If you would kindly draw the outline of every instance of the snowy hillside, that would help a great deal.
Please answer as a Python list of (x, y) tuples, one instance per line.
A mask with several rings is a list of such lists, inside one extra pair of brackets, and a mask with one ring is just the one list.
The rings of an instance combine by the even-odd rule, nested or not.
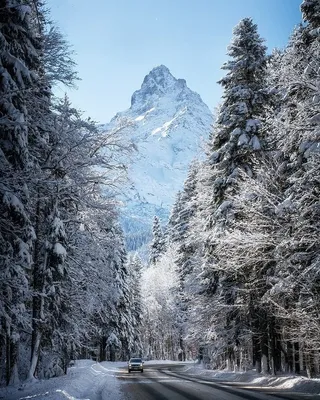
[[(127, 110), (119, 113), (102, 129), (109, 130), (120, 124), (125, 126), (124, 130), (137, 150), (133, 157), (129, 170), (130, 188), (126, 194), (124, 216), (124, 225), (126, 232), (138, 246), (146, 240), (143, 232), (149, 231), (153, 215), (158, 214), (164, 221), (168, 214), (176, 193), (181, 188), (186, 177), (188, 167), (191, 161), (202, 151), (201, 146), (209, 134), (212, 121), (212, 115), (208, 107), (201, 99), (199, 95), (188, 88), (185, 79), (176, 79), (165, 66), (161, 65), (153, 69), (145, 78), (140, 89), (133, 93), (131, 100), (131, 107)], [(138, 237), (142, 232), (142, 237)]]

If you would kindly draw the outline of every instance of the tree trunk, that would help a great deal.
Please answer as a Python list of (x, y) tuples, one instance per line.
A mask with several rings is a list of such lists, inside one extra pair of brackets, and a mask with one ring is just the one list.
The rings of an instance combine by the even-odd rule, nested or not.
[(287, 356), (288, 368), (288, 372), (291, 373), (293, 372), (293, 347), (291, 342), (289, 341), (287, 341)]
[(300, 374), (300, 365), (299, 348), (299, 344), (298, 342), (294, 342), (294, 372), (298, 374)]
[(7, 385), (17, 385), (20, 381), (19, 382), (18, 367), (18, 360), (19, 344), (16, 340), (12, 340), (8, 334), (7, 339), (7, 364), (8, 362), (7, 369)]
[(185, 361), (186, 358), (185, 349), (183, 338), (183, 333), (181, 329), (180, 333), (179, 340), (180, 349), (182, 350), (182, 361)]
[(110, 353), (110, 361), (115, 361), (115, 350), (113, 345), (110, 345), (110, 351), (109, 349)]
[(28, 374), (28, 379), (32, 379), (32, 377), (34, 377), (36, 370), (39, 358), (40, 348), (42, 336), (40, 323), (43, 318), (44, 310), (44, 287), (42, 290), (42, 294), (40, 297), (39, 309), (35, 310), (38, 317), (37, 320), (33, 320), (32, 322), (33, 326), (32, 346), (31, 351), (31, 357), (30, 368)]
[(255, 331), (252, 337), (253, 357), (253, 365), (255, 368), (257, 373), (261, 373), (261, 351), (257, 334), (256, 335)]
[(227, 352), (227, 369), (231, 371), (234, 371), (234, 366), (235, 368), (234, 361), (234, 350), (230, 347), (228, 347)]
[(104, 335), (100, 340), (99, 358), (99, 361), (106, 361), (106, 347), (107, 339)]
[(6, 351), (5, 345), (6, 341), (5, 336), (4, 336), (1, 331), (0, 336), (0, 381), (1, 383), (5, 375), (5, 363), (6, 365), (5, 356), (5, 349)]
[(314, 358), (314, 354), (312, 350), (309, 350), (306, 354), (305, 358), (306, 362), (306, 366), (307, 376), (310, 380), (311, 379), (315, 377), (315, 373)]
[[(28, 375), (29, 380), (34, 376), (38, 361), (40, 344), (41, 338), (40, 330), (40, 326), (39, 326), (42, 314), (43, 300), (41, 294), (43, 291), (44, 282), (43, 284), (43, 275), (41, 270), (40, 249), (40, 239), (41, 235), (40, 230), (40, 192), (38, 187), (37, 196), (36, 215), (35, 226), (35, 230), (37, 238), (34, 245), (34, 252), (33, 256), (34, 262), (32, 273), (32, 288), (33, 292), (32, 305), (32, 331), (31, 346), (30, 367)], [(31, 371), (32, 373), (31, 377), (30, 375)]]
[(274, 329), (274, 324), (272, 320), (271, 320), (269, 324), (269, 330), (270, 350), (270, 355), (271, 373), (272, 375), (276, 375), (276, 360), (275, 362), (276, 356), (276, 346), (275, 341), (276, 341)]
[(268, 328), (266, 319), (263, 323), (262, 328), (261, 347), (261, 356), (262, 354), (261, 361), (261, 371), (264, 375), (269, 373), (269, 367), (268, 363), (269, 359), (268, 338), (268, 334), (267, 330)]
[(35, 337), (35, 341), (33, 347), (31, 362), (30, 368), (28, 374), (28, 379), (30, 379), (30, 380), (34, 378), (36, 369), (37, 367), (39, 357), (39, 353), (41, 338), (41, 334), (39, 330), (38, 330)]
[(261, 318), (259, 314), (259, 310), (257, 309), (253, 309), (252, 311), (253, 315), (252, 330), (253, 331), (252, 338), (252, 360), (253, 366), (256, 370), (257, 373), (261, 373), (261, 350), (259, 332), (261, 332)]
[(6, 364), (5, 362), (6, 368), (6, 385), (9, 385), (10, 381), (11, 371), (11, 359), (10, 342), (10, 337), (7, 333), (6, 338)]
[(241, 368), (241, 349), (239, 349), (239, 346), (235, 352), (235, 367), (236, 371), (238, 371), (239, 372)]
[(275, 319), (276, 318), (272, 317), (269, 322), (269, 330), (270, 350), (271, 372), (275, 376), (277, 372), (281, 371), (281, 346), (279, 334), (276, 325)]
[(281, 360), (281, 352), (282, 354), (281, 345), (281, 339), (279, 333), (279, 331), (276, 331), (275, 334), (275, 359), (274, 357), (275, 369), (278, 372), (282, 371), (281, 370), (281, 365), (282, 367)]

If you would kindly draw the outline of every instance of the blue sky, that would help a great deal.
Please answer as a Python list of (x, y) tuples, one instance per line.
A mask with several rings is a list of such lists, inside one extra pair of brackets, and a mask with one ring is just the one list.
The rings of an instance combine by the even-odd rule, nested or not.
[[(219, 102), (221, 91), (217, 81), (224, 75), (220, 68), (227, 58), (226, 49), (232, 37), (232, 29), (243, 17), (252, 17), (258, 28), (260, 35), (264, 38), (270, 51), (275, 47), (283, 48), (295, 25), (301, 22), (300, 4), (303, 0), (118, 0), (48, 0), (47, 4), (51, 11), (51, 16), (72, 45), (76, 53), (75, 60), (78, 64), (79, 74), (82, 80), (78, 85), (78, 89), (68, 93), (74, 105), (84, 111), (86, 115), (100, 122), (108, 122), (115, 113), (129, 108), (132, 93), (140, 87), (144, 77), (153, 67), (162, 64), (166, 65), (176, 78), (184, 78), (191, 89), (198, 92), (212, 110)], [(57, 90), (58, 95), (63, 95), (65, 89), (61, 87)]]

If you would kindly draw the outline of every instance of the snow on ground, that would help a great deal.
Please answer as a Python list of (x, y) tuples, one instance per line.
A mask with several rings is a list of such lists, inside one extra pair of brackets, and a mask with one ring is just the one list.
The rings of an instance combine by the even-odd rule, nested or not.
[[(47, 380), (35, 380), (16, 387), (0, 388), (0, 400), (50, 400), (123, 400), (120, 389), (120, 381), (115, 377), (120, 368), (127, 368), (127, 362), (105, 362), (97, 363), (91, 360), (77, 360), (74, 367), (69, 368), (68, 375)], [(320, 379), (308, 379), (304, 377), (295, 375), (263, 376), (254, 371), (242, 372), (237, 372), (210, 370), (205, 369), (203, 366), (192, 362), (181, 363), (168, 360), (151, 360), (145, 362), (145, 366), (157, 364), (182, 364), (180, 373), (204, 380), (217, 381), (243, 388), (260, 388), (274, 390), (282, 390), (288, 395), (296, 393), (305, 393), (320, 394)]]
[(182, 362), (180, 361), (162, 360), (151, 360), (149, 361), (144, 361), (144, 363), (147, 367), (149, 363), (149, 365), (162, 364), (178, 364), (176, 365), (183, 364), (181, 365), (188, 364), (192, 364), (195, 362), (191, 361)]
[(233, 372), (225, 370), (209, 370), (198, 364), (186, 365), (184, 369), (182, 370), (184, 374), (208, 380), (220, 381), (226, 383), (230, 382), (234, 385), (249, 388), (270, 388), (294, 392), (305, 393), (320, 394), (320, 379), (309, 379), (302, 376), (283, 374), (276, 376), (268, 376), (259, 374), (255, 371), (239, 372)]
[(0, 388), (0, 399), (11, 400), (27, 400), (32, 399), (39, 400), (43, 399), (50, 400), (121, 400), (120, 386), (114, 374), (122, 367), (126, 367), (127, 363), (123, 362), (106, 362), (96, 363), (91, 360), (77, 360), (74, 367), (69, 368), (66, 376), (59, 377), (46, 380), (36, 380), (22, 385), (18, 388), (11, 387), (5, 388)]
[[(116, 373), (119, 372), (119, 368), (127, 368), (127, 362), (105, 362), (97, 363), (91, 360), (77, 360), (74, 366), (68, 369), (67, 375), (46, 380), (36, 380), (22, 384), (18, 387), (14, 387), (0, 388), (0, 400), (27, 400), (31, 399), (40, 400), (44, 399), (47, 400), (121, 400), (120, 384), (116, 377)], [(169, 360), (146, 361), (145, 364), (173, 364), (174, 362)]]

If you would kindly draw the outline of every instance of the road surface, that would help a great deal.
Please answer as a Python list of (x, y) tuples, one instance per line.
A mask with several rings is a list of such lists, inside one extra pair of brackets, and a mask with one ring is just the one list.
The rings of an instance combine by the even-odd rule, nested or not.
[(185, 375), (181, 371), (181, 366), (177, 365), (152, 365), (146, 364), (143, 373), (139, 372), (132, 372), (129, 374), (125, 368), (120, 369), (116, 375), (121, 384), (122, 399), (129, 400), (245, 400), (284, 400), (320, 399), (319, 395), (305, 395), (290, 393), (285, 393), (269, 389), (268, 395), (265, 391), (254, 389), (245, 389), (218, 382), (212, 382), (197, 378)]

